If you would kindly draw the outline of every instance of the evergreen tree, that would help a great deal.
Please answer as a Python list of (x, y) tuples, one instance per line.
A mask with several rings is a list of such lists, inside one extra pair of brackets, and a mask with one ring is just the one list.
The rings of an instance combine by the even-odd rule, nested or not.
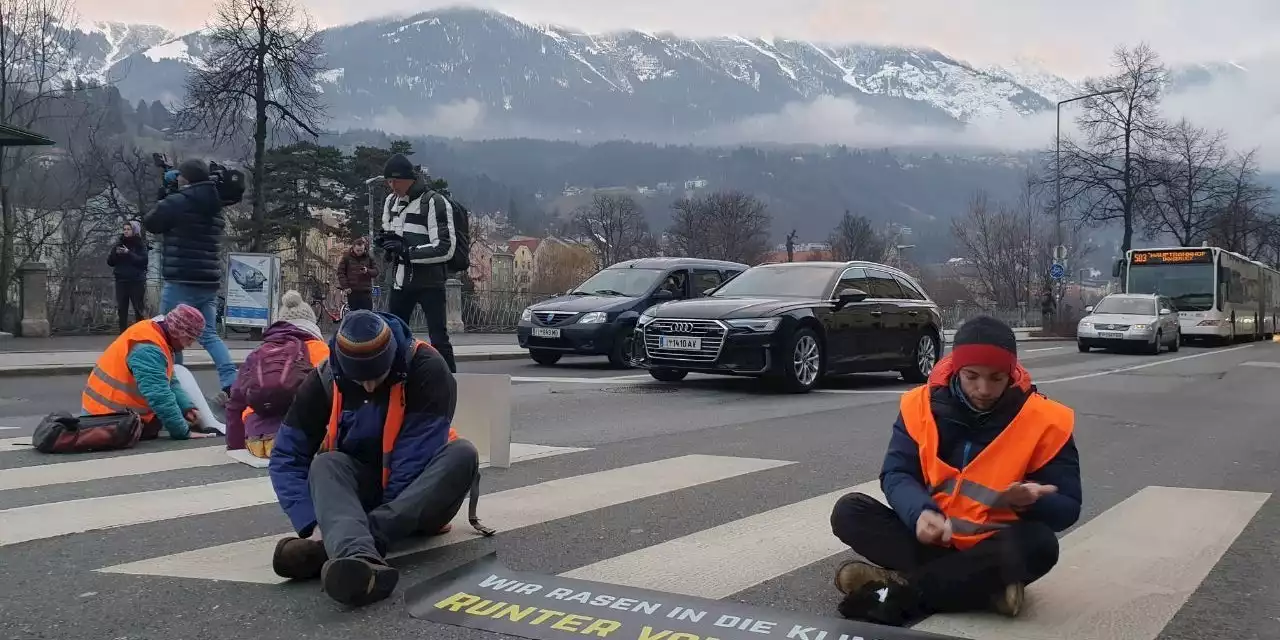
[(308, 141), (268, 150), (264, 157), (266, 178), (262, 188), (268, 212), (261, 228), (253, 228), (253, 220), (247, 221), (260, 246), (270, 246), (274, 241), (284, 238), (290, 239), (290, 245), (297, 247), (295, 258), (299, 274), (304, 273), (307, 261), (324, 260), (325, 256), (313, 256), (307, 249), (306, 239), (310, 230), (323, 228), (320, 220), (314, 216), (316, 209), (340, 209), (344, 204), (347, 191), (344, 181), (346, 160), (336, 147), (320, 147)]
[(150, 120), (149, 124), (154, 128), (162, 131), (172, 126), (173, 116), (163, 104), (157, 100), (152, 103), (150, 107)]

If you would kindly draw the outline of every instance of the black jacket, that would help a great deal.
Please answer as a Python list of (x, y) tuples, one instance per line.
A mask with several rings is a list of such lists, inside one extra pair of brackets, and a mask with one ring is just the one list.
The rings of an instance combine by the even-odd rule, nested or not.
[(404, 237), (405, 255), (396, 256), (391, 264), (394, 290), (411, 290), (443, 287), (448, 277), (447, 263), (453, 256), (456, 244), (456, 236), (453, 207), (449, 199), (437, 193), (428, 191), (425, 183), (420, 179), (411, 188), (406, 198), (402, 200), (393, 193), (384, 201), (383, 231)]
[(220, 252), (220, 244), (226, 228), (225, 218), (221, 211), (222, 205), (216, 186), (211, 182), (193, 183), (181, 190), (164, 198), (144, 220), (144, 227), (149, 232), (162, 235), (162, 278), (168, 282), (215, 286), (220, 284), (224, 270)]
[[(128, 237), (122, 236), (111, 248), (107, 258), (107, 265), (113, 267), (115, 280), (122, 282), (136, 282), (145, 281), (147, 277), (148, 259), (148, 247), (141, 237), (136, 235)], [(127, 253), (116, 253), (119, 246), (128, 249)]]

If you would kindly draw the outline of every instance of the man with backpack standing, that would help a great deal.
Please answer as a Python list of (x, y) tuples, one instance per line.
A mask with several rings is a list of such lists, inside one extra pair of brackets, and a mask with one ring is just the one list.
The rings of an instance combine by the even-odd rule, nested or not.
[(385, 199), (382, 220), (383, 233), (376, 240), (391, 265), (393, 282), (388, 311), (408, 324), (416, 307), (422, 306), (431, 343), (444, 359), (450, 371), (456, 373), (456, 365), (447, 327), (446, 282), (452, 272), (465, 271), (469, 265), (469, 223), (466, 210), (446, 196), (430, 189), (427, 176), (420, 176), (409, 159), (401, 154), (394, 154), (384, 166), (384, 176), (392, 193)]
[[(361, 310), (348, 313), (330, 344), (330, 359), (305, 379), (277, 434), (270, 460), (270, 477), (279, 501), (299, 536), (279, 540), (273, 556), (273, 570), (281, 577), (299, 580), (320, 578), (325, 593), (340, 603), (356, 606), (374, 603), (391, 595), (398, 581), (398, 572), (385, 561), (391, 544), (413, 536), (443, 534), (471, 492), (470, 522), (480, 533), (493, 534), (474, 517), (479, 475), (479, 454), (472, 443), (458, 438), (451, 425), (456, 405), (456, 382), (441, 356), (431, 346), (414, 338), (407, 325), (395, 316)], [(320, 542), (310, 538), (317, 528), (323, 533)]]

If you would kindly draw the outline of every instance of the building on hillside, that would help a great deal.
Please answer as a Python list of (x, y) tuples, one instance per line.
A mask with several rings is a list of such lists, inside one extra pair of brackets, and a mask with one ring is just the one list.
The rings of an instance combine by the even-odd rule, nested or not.
[(692, 180), (685, 181), (684, 188), (687, 191), (691, 191), (705, 189), (708, 187), (708, 180), (699, 177)]
[(512, 273), (512, 283), (516, 291), (529, 291), (531, 287), (535, 264), (535, 253), (541, 241), (540, 239), (526, 236), (517, 236), (510, 239), (507, 244), (507, 251), (513, 256)]

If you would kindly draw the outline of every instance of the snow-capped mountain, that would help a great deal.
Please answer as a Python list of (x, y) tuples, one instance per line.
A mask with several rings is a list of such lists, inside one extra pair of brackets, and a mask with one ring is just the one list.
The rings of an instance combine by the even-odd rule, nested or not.
[[(411, 133), (453, 134), (461, 126), (473, 134), (587, 137), (684, 136), (830, 95), (854, 100), (870, 120), (883, 124), (960, 126), (974, 120), (1033, 114), (1054, 107), (1055, 102), (1079, 88), (1028, 59), (999, 68), (978, 68), (933, 49), (862, 45), (833, 45), (793, 40), (735, 37), (695, 39), (636, 31), (591, 34), (567, 28), (526, 23), (496, 11), (453, 7), (404, 18), (381, 19), (330, 28), (323, 33), (328, 71), (314, 78), (337, 128), (359, 126)], [(119, 57), (106, 74), (127, 99), (179, 100), (188, 68), (208, 45), (198, 32), (160, 42), (126, 56), (122, 44), (101, 57)], [(141, 35), (128, 41), (146, 42)]]
[(153, 25), (129, 24), (114, 22), (97, 22), (77, 30), (74, 40), (74, 65), (79, 76), (85, 79), (105, 81), (111, 68), (133, 55), (146, 51), (160, 44), (173, 39), (176, 35), (161, 27)]

